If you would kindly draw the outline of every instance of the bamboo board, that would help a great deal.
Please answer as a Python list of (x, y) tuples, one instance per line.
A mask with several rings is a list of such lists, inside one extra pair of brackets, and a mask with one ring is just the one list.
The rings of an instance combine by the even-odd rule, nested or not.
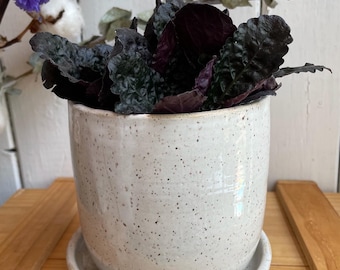
[(52, 185), (36, 203), (31, 208), (25, 217), (1, 243), (0, 248), (0, 269), (12, 270), (17, 269), (40, 269), (62, 236), (66, 228), (76, 213), (76, 201), (74, 183), (70, 181), (55, 181)]
[(340, 217), (336, 211), (318, 187), (316, 183), (309, 181), (279, 181), (276, 187), (276, 193), (285, 211), (302, 249), (311, 269), (320, 270), (340, 270)]

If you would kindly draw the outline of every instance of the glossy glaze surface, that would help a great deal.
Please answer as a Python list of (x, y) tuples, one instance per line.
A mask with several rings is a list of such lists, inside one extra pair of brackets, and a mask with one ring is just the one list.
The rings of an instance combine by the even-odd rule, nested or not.
[(71, 144), (78, 197), (78, 204), (81, 226), (85, 241), (94, 261), (101, 269), (124, 270), (171, 270), (186, 269), (205, 270), (244, 269), (253, 255), (261, 235), (266, 195), (269, 154), (269, 97), (259, 102), (229, 109), (189, 114), (159, 115), (133, 115), (125, 116), (105, 111), (95, 110), (79, 105), (69, 104)]

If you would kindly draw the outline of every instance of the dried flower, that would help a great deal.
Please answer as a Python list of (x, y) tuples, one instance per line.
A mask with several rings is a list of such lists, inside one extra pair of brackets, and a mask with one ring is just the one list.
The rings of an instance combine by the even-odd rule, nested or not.
[(50, 0), (16, 0), (15, 3), (17, 6), (26, 11), (31, 12), (40, 12), (40, 5), (41, 5), (48, 2)]

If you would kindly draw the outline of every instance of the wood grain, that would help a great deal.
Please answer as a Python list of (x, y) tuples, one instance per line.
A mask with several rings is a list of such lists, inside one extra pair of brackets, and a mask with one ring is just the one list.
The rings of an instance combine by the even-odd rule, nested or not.
[[(54, 270), (67, 270), (66, 257), (66, 250), (70, 239), (79, 226), (79, 218), (76, 211), (71, 207), (66, 207), (69, 201), (70, 205), (75, 205), (75, 199), (71, 197), (75, 195), (74, 185), (72, 179), (64, 179), (56, 181), (48, 190), (20, 190), (7, 201), (0, 209), (0, 262), (4, 253), (4, 249), (9, 252), (20, 253), (20, 255), (11, 255), (6, 265), (0, 265), (0, 269), (31, 269)], [(271, 270), (309, 270), (308, 263), (291, 226), (283, 208), (280, 204), (277, 194), (273, 192), (268, 192), (265, 218), (264, 223), (264, 230), (268, 237), (271, 244), (273, 256), (272, 261)], [(337, 213), (340, 214), (340, 194), (332, 193), (324, 194)], [(37, 227), (28, 227), (38, 223), (31, 221), (32, 214), (41, 219), (39, 223), (47, 225), (42, 233), (36, 233)], [(9, 250), (8, 244), (14, 246), (8, 239), (16, 242), (21, 234), (23, 246), (18, 251), (14, 248)], [(40, 214), (48, 209), (55, 212), (52, 216), (49, 223), (45, 221), (47, 217)], [(299, 182), (294, 182), (299, 191), (307, 189), (305, 186), (302, 190)], [(18, 232), (20, 228), (25, 231), (26, 236)], [(14, 256), (20, 259), (12, 265)], [(67, 195), (65, 190), (69, 190), (73, 195)], [(303, 183), (308, 185), (316, 185), (311, 182)], [(32, 233), (35, 235), (33, 240), (30, 238)], [(44, 202), (50, 204), (43, 207)], [(56, 208), (49, 207), (54, 204)], [(33, 210), (38, 207), (41, 210)], [(11, 236), (15, 233), (16, 237)], [(52, 224), (50, 229), (47, 228)]]
[(267, 196), (267, 200), (266, 207), (264, 223), (263, 229), (267, 235), (271, 244), (272, 248), (272, 266), (279, 266), (286, 265), (290, 266), (307, 267), (308, 264), (305, 258), (292, 229), (291, 228), (282, 208), (275, 193), (270, 191)]
[(276, 192), (291, 224), (308, 262), (311, 269), (320, 270), (340, 270), (340, 217), (336, 211), (318, 187), (316, 183), (309, 181), (278, 181), (276, 188)]
[(3, 242), (16, 225), (22, 222), (29, 211), (36, 201), (40, 199), (40, 198), (46, 190), (33, 189), (35, 190), (18, 190), (0, 209), (0, 243)]
[(291, 266), (272, 266), (271, 265), (270, 270), (307, 270), (310, 268), (308, 267)]
[(73, 181), (62, 181), (55, 181), (53, 184), (37, 202), (31, 207), (31, 211), (25, 217), (6, 238), (0, 245), (0, 269), (4, 269), (8, 270), (15, 269), (41, 269), (41, 267), (52, 251), (76, 213), (76, 203), (75, 190)]

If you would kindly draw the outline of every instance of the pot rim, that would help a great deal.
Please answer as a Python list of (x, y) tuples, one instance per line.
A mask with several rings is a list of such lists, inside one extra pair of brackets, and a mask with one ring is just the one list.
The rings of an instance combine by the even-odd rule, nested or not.
[(138, 118), (142, 119), (147, 118), (183, 118), (183, 116), (188, 117), (203, 117), (209, 115), (218, 115), (225, 114), (227, 110), (230, 114), (234, 114), (259, 105), (266, 102), (269, 102), (270, 96), (266, 96), (262, 97), (253, 101), (249, 103), (232, 107), (225, 108), (213, 110), (201, 111), (197, 112), (181, 113), (156, 113), (134, 114), (122, 114), (118, 113), (108, 110), (94, 108), (87, 106), (83, 104), (68, 100), (69, 108), (73, 107), (82, 112), (86, 114), (90, 114), (105, 117), (109, 117), (132, 118), (138, 119)]

